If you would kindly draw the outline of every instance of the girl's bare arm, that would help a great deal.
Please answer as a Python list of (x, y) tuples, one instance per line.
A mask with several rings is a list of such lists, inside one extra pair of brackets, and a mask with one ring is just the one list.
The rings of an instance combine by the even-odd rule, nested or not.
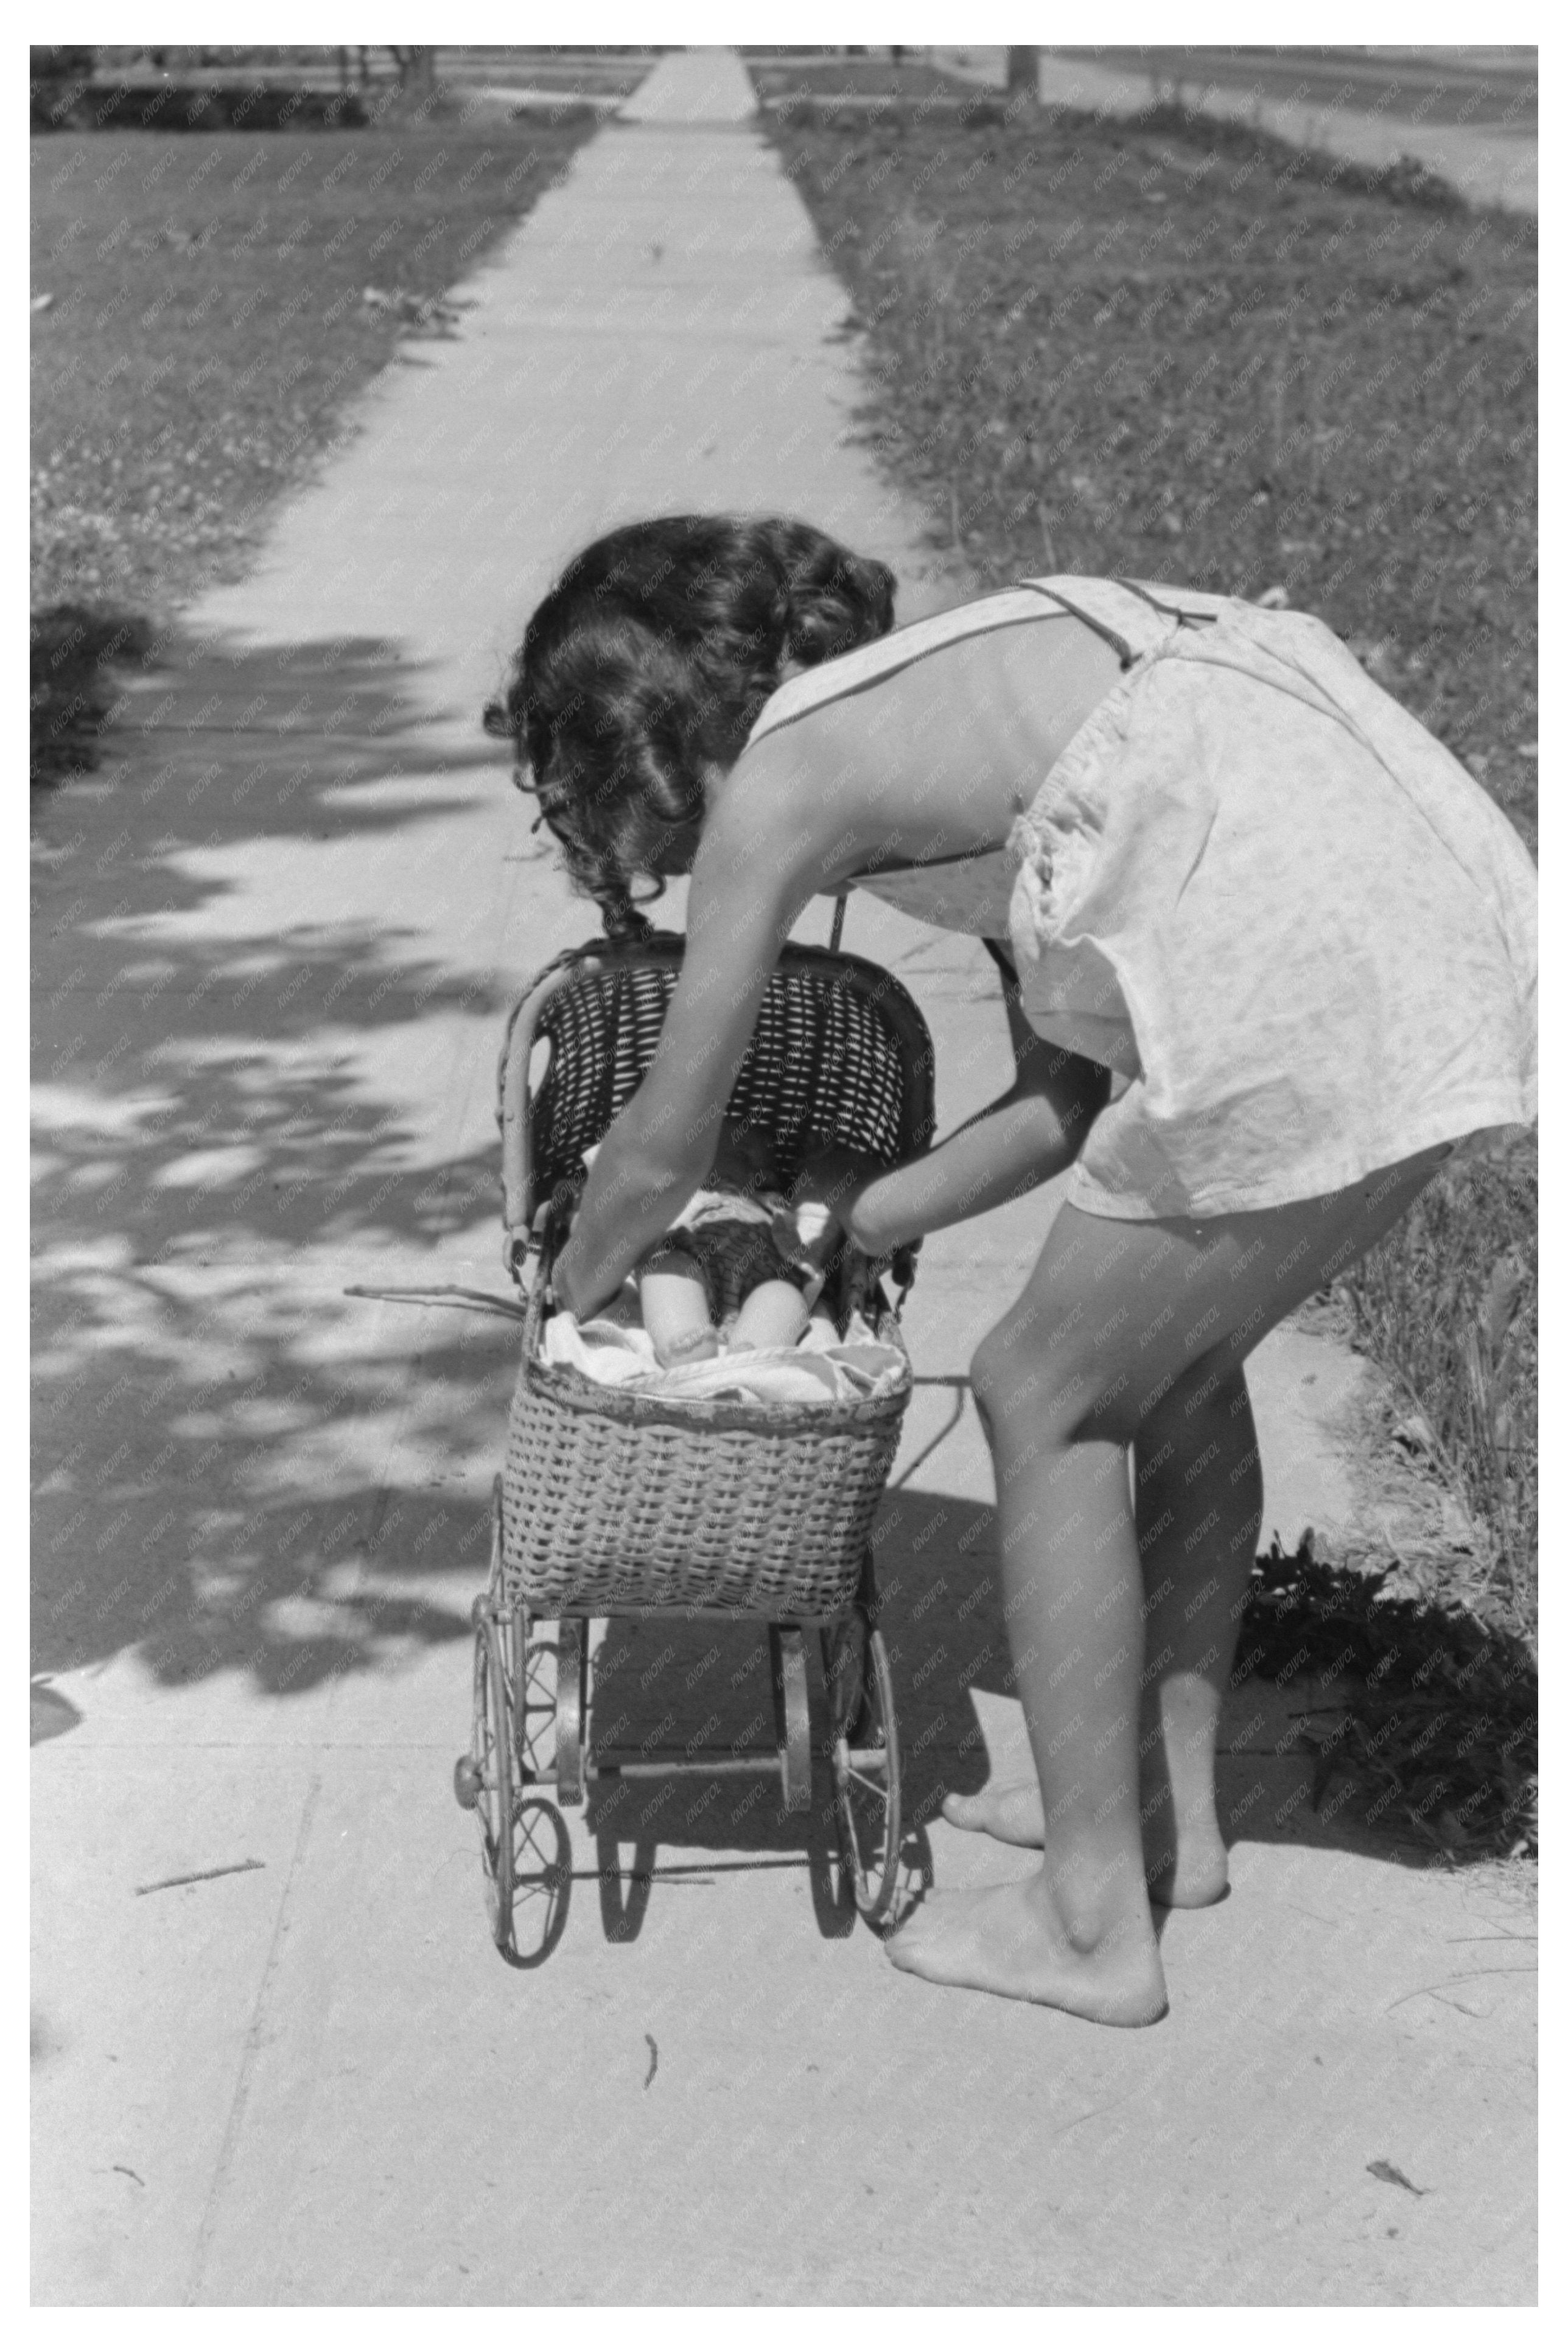
[(792, 925), (818, 886), (800, 877), (798, 850), (764, 821), (742, 834), (737, 824), (712, 820), (690, 879), (686, 953), (655, 1055), (641, 1086), (611, 1128), (595, 1160), (568, 1244), (556, 1264), (554, 1285), (557, 1300), (581, 1318), (608, 1299), (705, 1178), (713, 1163), (723, 1113), (752, 1034), (763, 995)]
[(1004, 993), (1016, 1064), (1015, 1083), (1004, 1095), (920, 1160), (870, 1180), (838, 1214), (852, 1241), (869, 1255), (879, 1255), (907, 1241), (982, 1213), (1048, 1181), (1077, 1159), (1089, 1128), (1107, 1098), (1111, 1074), (1102, 1066), (1039, 1037), (1024, 1016), (1015, 987), (1006, 983)]

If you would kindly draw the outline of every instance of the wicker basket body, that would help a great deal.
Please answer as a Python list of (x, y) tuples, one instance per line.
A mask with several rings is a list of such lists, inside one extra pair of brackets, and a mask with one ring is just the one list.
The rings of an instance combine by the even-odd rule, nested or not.
[[(834, 1616), (850, 1606), (910, 1395), (908, 1373), (890, 1395), (848, 1405), (768, 1408), (715, 1402), (683, 1403), (599, 1388), (573, 1370), (542, 1365), (525, 1352), (510, 1408), (504, 1469), (503, 1567), (507, 1594), (548, 1615), (565, 1608), (604, 1613), (615, 1607), (701, 1606), (781, 1616)], [(880, 1335), (900, 1347), (896, 1318), (886, 1316)]]
[[(516, 1270), (525, 1237), (541, 1252), (509, 1423), (503, 1476), (503, 1575), (507, 1597), (542, 1613), (697, 1606), (784, 1618), (837, 1616), (851, 1605), (910, 1391), (910, 1370), (887, 1397), (839, 1405), (771, 1407), (713, 1400), (687, 1402), (606, 1388), (540, 1359), (550, 1265), (565, 1236), (586, 1146), (597, 1142), (646, 1072), (679, 971), (680, 940), (576, 950), (542, 974), (514, 1013), (500, 1072), (509, 1261)], [(857, 958), (791, 946), (773, 979), (731, 1106), (766, 1128), (787, 1175), (812, 1149), (834, 1142), (893, 1162), (915, 1156), (931, 1127), (931, 1041), (916, 1007), (890, 976)], [(897, 1318), (872, 1287), (868, 1300), (878, 1338), (905, 1352)], [(846, 1272), (845, 1297), (866, 1292), (864, 1263)], [(550, 1049), (543, 1071), (533, 1070), (541, 1045)], [(912, 1255), (894, 1273), (910, 1279)]]

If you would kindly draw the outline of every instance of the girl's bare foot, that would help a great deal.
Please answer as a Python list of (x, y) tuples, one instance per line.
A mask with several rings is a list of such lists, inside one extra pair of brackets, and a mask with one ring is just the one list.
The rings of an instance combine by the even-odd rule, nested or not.
[[(1145, 1759), (1150, 1768), (1142, 1785), (1141, 1824), (1146, 1878), (1152, 1901), (1167, 1908), (1201, 1908), (1220, 1902), (1229, 1892), (1228, 1856), (1215, 1811), (1213, 1747), (1207, 1746), (1195, 1755), (1191, 1748), (1177, 1748), (1173, 1759), (1168, 1746)], [(1169, 1773), (1160, 1769), (1163, 1763), (1174, 1765)]]
[[(1147, 1857), (1147, 1881), (1151, 1900), (1166, 1908), (1205, 1907), (1224, 1899), (1229, 1889), (1227, 1853), (1215, 1823), (1202, 1829), (1190, 1827), (1178, 1833), (1175, 1853)], [(950, 1823), (966, 1831), (982, 1832), (1009, 1844), (1039, 1849), (1044, 1846), (1044, 1811), (1037, 1785), (1026, 1782), (991, 1784), (973, 1795), (947, 1794), (942, 1802), (942, 1815)]]
[(992, 1783), (972, 1796), (951, 1792), (942, 1799), (942, 1816), (952, 1824), (966, 1831), (983, 1832), (1005, 1843), (1026, 1847), (1044, 1848), (1044, 1811), (1037, 1782)]
[(1216, 1826), (1208, 1835), (1186, 1831), (1178, 1837), (1174, 1857), (1148, 1861), (1147, 1881), (1151, 1901), (1165, 1908), (1194, 1908), (1209, 1906), (1224, 1899), (1229, 1893), (1227, 1852)]
[(1012, 1884), (930, 1897), (887, 1945), (894, 1966), (934, 1982), (963, 1986), (1058, 2008), (1098, 2023), (1131, 2027), (1151, 2024), (1165, 2015), (1168, 2005), (1159, 1954), (1146, 1910), (1106, 1927), (1090, 1941), (1068, 1937), (1043, 1874)]
[(1209, 1851), (1192, 1851), (1192, 1846), (1182, 1846), (1169, 1870), (1150, 1870), (1150, 1903), (1158, 1903), (1165, 1910), (1205, 1910), (1213, 1903), (1223, 1903), (1229, 1891), (1229, 1859), (1222, 1838), (1216, 1837)]

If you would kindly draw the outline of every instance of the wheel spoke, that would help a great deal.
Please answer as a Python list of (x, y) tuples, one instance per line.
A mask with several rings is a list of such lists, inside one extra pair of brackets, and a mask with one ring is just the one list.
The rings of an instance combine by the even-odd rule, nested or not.
[(525, 1819), (520, 1813), (516, 1825), (521, 1846), (530, 1854), (536, 1858), (541, 1871), (548, 1871), (552, 1866), (543, 1848), (540, 1843), (533, 1831)]
[(871, 1628), (864, 1647), (861, 1687), (850, 1719), (863, 1726), (858, 1738), (844, 1730), (834, 1742), (833, 1761), (842, 1868), (853, 1881), (857, 1907), (872, 1923), (884, 1916), (892, 1902), (899, 1864), (900, 1816), (899, 1768), (890, 1676), (882, 1635)]

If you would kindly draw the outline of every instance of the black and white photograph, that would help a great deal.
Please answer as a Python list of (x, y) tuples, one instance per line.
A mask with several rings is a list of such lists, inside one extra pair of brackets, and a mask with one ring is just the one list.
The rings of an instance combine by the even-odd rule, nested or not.
[[(352, 26), (420, 40), (338, 47), (289, 7), (173, 26), (274, 37), (30, 45), (30, 2308), (519, 2314), (725, 2340), (806, 2309), (936, 2336), (965, 2310), (1330, 2315), (1359, 2343), (1467, 2312), (1511, 2336), (1542, 2307), (1538, 2275), (1537, 52), (1472, 11), (989, 11), (1013, 46), (812, 37), (847, 31), (962, 34), (961, 12), (395, 8)], [(1398, 31), (1400, 44), (1306, 45), (1308, 31)]]

